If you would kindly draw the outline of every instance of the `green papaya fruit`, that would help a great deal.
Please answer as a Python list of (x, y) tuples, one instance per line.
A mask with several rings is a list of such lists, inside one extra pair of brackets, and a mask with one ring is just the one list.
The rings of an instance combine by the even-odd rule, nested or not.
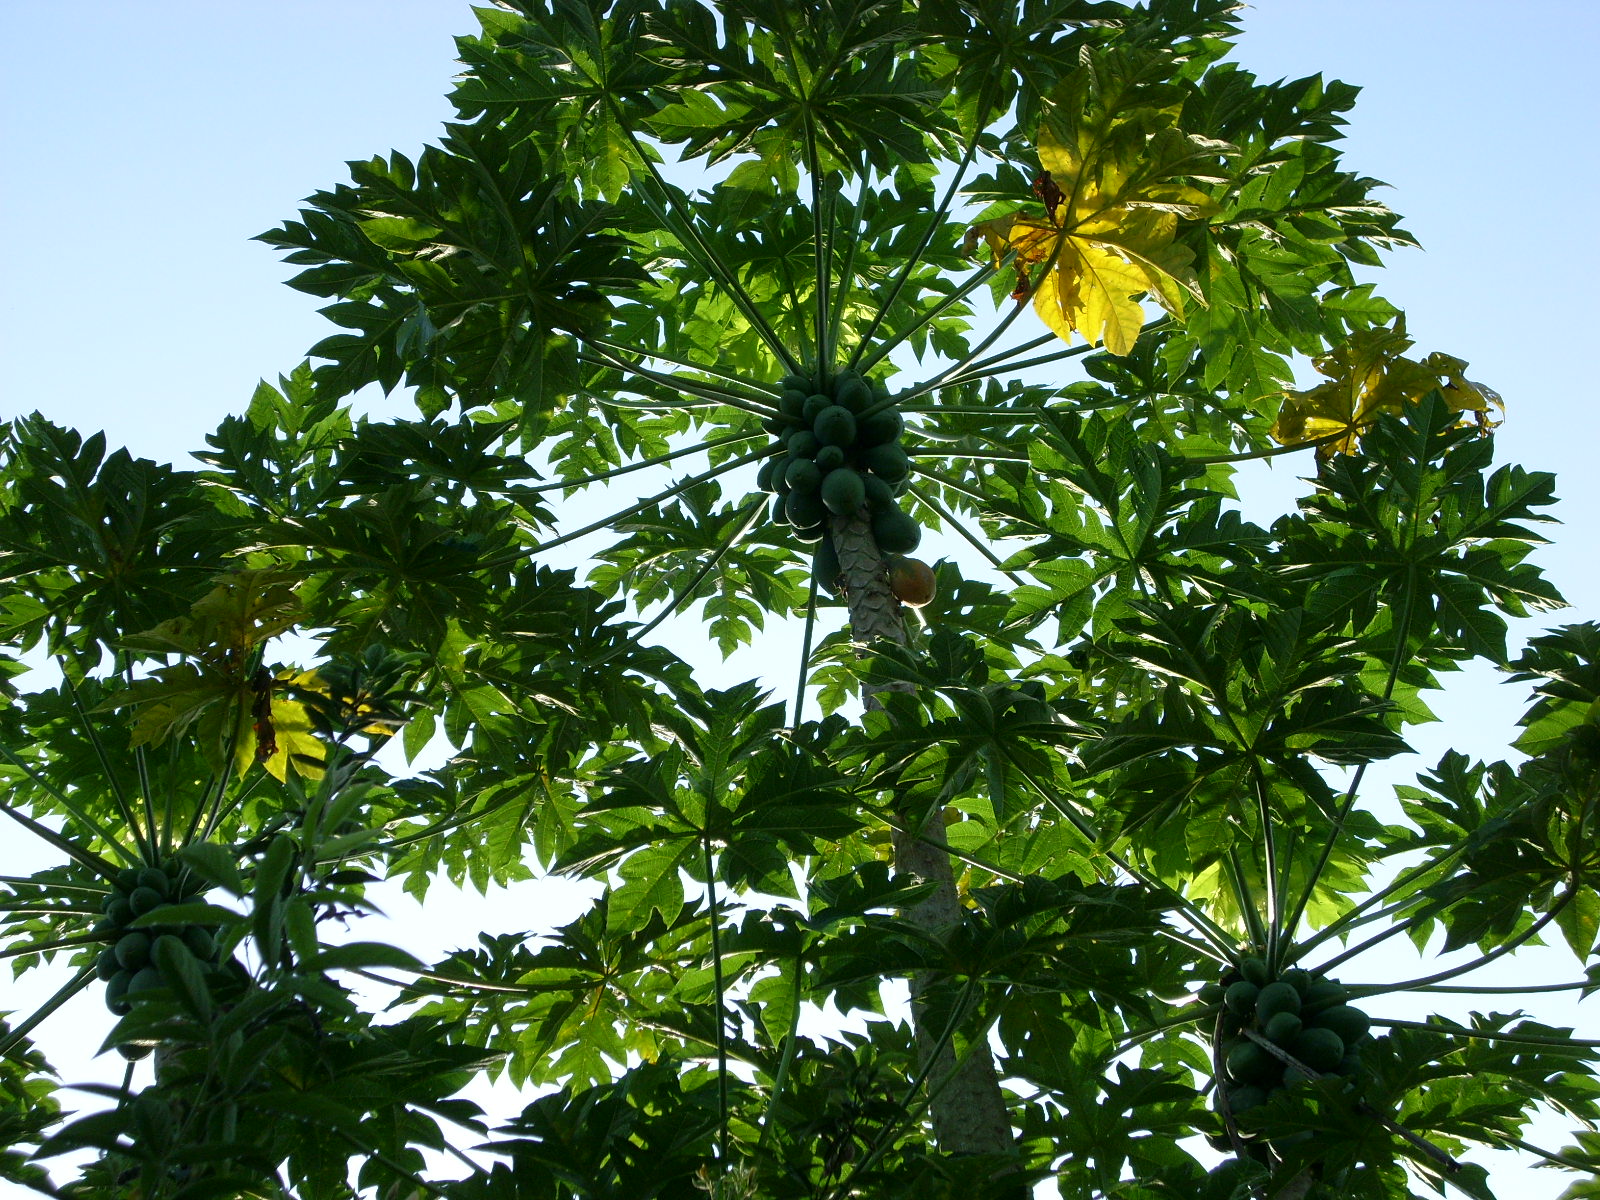
[(133, 975), (127, 987), (127, 997), (132, 998), (144, 992), (166, 986), (165, 981), (159, 971), (151, 965), (140, 970)]
[(821, 486), (823, 479), (821, 471), (811, 459), (790, 457), (785, 468), (785, 480), (791, 491), (815, 491)]
[(832, 537), (824, 537), (817, 542), (813, 563), (813, 575), (820, 590), (831, 595), (838, 595), (841, 589), (839, 583), (841, 567), (835, 544)]
[(1225, 1002), (1229, 1011), (1238, 1017), (1247, 1018), (1253, 1015), (1255, 1003), (1260, 991), (1259, 987), (1250, 981), (1241, 979), (1228, 987), (1225, 994)]
[(832, 405), (818, 413), (812, 422), (812, 429), (821, 444), (848, 447), (856, 440), (856, 420), (852, 413), (841, 405)]
[(785, 500), (785, 510), (790, 524), (798, 530), (807, 530), (823, 523), (826, 516), (826, 510), (817, 491), (793, 490)]
[(850, 468), (831, 471), (821, 482), (821, 497), (825, 506), (833, 513), (846, 516), (856, 513), (865, 502), (865, 487), (859, 474)]
[(192, 925), (185, 928), (181, 936), (184, 944), (195, 958), (203, 962), (212, 962), (216, 952), (215, 936), (207, 929), (201, 926)]
[(861, 476), (865, 491), (866, 502), (874, 512), (895, 507), (895, 490), (879, 476), (870, 473)]
[(904, 429), (904, 420), (899, 411), (893, 408), (888, 408), (860, 418), (857, 422), (856, 443), (861, 449), (897, 441)]
[(920, 543), (921, 529), (914, 519), (897, 508), (890, 508), (872, 513), (872, 532), (880, 550), (890, 554), (911, 554)]
[(1345, 1045), (1339, 1035), (1330, 1030), (1317, 1027), (1307, 1027), (1286, 1048), (1290, 1054), (1311, 1069), (1320, 1072), (1328, 1072), (1337, 1068), (1345, 1053)]
[(1269, 983), (1262, 987), (1258, 996), (1255, 1010), (1257, 1019), (1263, 1026), (1279, 1013), (1298, 1013), (1301, 1007), (1301, 998), (1299, 992), (1289, 983), (1282, 981)]
[(1264, 1104), (1267, 1099), (1267, 1091), (1260, 1086), (1252, 1084), (1245, 1084), (1229, 1088), (1227, 1098), (1230, 1113), (1241, 1114)]
[(120, 967), (131, 970), (140, 969), (148, 962), (152, 940), (147, 932), (140, 930), (131, 930), (121, 937), (114, 948), (114, 955)]
[(855, 372), (842, 373), (835, 383), (834, 392), (837, 404), (857, 414), (874, 401), (872, 387)]
[(1244, 1039), (1237, 1042), (1229, 1049), (1225, 1059), (1228, 1076), (1240, 1082), (1271, 1086), (1281, 1079), (1283, 1066), (1282, 1062), (1264, 1048), (1252, 1041)]
[(1359, 1041), (1366, 1036), (1370, 1028), (1370, 1020), (1365, 1012), (1358, 1008), (1348, 1005), (1340, 1005), (1318, 1012), (1315, 1017), (1315, 1025), (1320, 1028), (1330, 1030), (1338, 1035), (1346, 1045)]
[(131, 1006), (127, 994), (134, 972), (130, 970), (121, 970), (106, 983), (105, 1004), (113, 1014), (122, 1015), (128, 1012)]
[(1303, 1022), (1297, 1013), (1286, 1011), (1280, 1011), (1263, 1024), (1263, 1034), (1275, 1044), (1286, 1047), (1303, 1028)]
[(905, 451), (896, 442), (864, 448), (860, 451), (858, 460), (861, 465), (883, 479), (892, 486), (900, 483), (908, 478), (910, 461)]
[(821, 443), (809, 429), (802, 429), (789, 434), (785, 442), (786, 449), (791, 458), (813, 459), (820, 448)]

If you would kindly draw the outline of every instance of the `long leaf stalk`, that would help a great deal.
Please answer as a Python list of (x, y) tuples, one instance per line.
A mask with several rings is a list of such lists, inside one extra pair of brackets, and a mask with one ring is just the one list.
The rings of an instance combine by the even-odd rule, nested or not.
[(913, 485), (908, 485), (907, 492), (920, 503), (925, 505), (934, 512), (985, 558), (990, 562), (992, 566), (1015, 585), (1022, 586), (1025, 581), (1019, 576), (1007, 569), (1001, 560), (992, 551), (985, 540), (978, 537), (950, 511), (930, 495)]
[[(1425, 985), (1409, 989), (1416, 992), (1480, 995), (1498, 994), (1515, 995), (1594, 989), (1598, 985), (1592, 978), (1564, 983), (1548, 984), (1489, 985)], [(1361, 985), (1348, 985), (1349, 991), (1363, 990)], [(1381, 994), (1381, 989), (1369, 994)]]
[[(952, 308), (959, 305), (997, 273), (999, 268), (985, 264), (925, 313), (902, 329), (895, 330), (870, 354), (864, 355), (857, 368), (865, 374), (909, 339), (919, 329), (932, 323)], [(1015, 314), (1001, 322), (1003, 331)], [(916, 395), (930, 389), (925, 387), (917, 390)]]
[[(724, 393), (759, 402), (768, 402), (774, 389), (753, 383), (748, 376), (722, 367), (716, 363), (702, 363), (662, 353), (659, 349), (630, 346), (591, 334), (585, 334), (582, 339), (585, 344), (596, 346), (618, 357), (637, 355), (644, 361), (664, 364), (690, 372), (696, 372), (737, 386)], [(630, 362), (626, 369), (633, 373), (634, 365)]]
[[(103, 944), (105, 940), (103, 935), (92, 932), (72, 935), (43, 942), (36, 942), (18, 946), (10, 946), (0, 951), (0, 959), (19, 957), (87, 946)], [(98, 911), (84, 913), (79, 910), (68, 910), (54, 909), (38, 915), (64, 915), (68, 914), (98, 916)]]
[[(1049, 410), (1038, 408), (1000, 408), (938, 404), (910, 405), (889, 402), (868, 410), (863, 415), (871, 415), (878, 410), (892, 406), (897, 407), (902, 413), (914, 415), (953, 415), (987, 418), (979, 424), (1008, 426), (1027, 423), (1037, 423), (1049, 416)], [(941, 441), (941, 435), (924, 432), (924, 436)]]
[[(1426, 985), (1436, 984), (1481, 969), (1528, 942), (1553, 921), (1574, 898), (1575, 893), (1569, 890), (1544, 914), (1525, 930), (1501, 945), (1460, 966), (1446, 969), (1431, 975), (1393, 984), (1386, 988), (1387, 992), (1410, 991)], [(1392, 932), (1386, 932), (1354, 947), (1319, 967), (1319, 971), (1328, 971), (1385, 940)], [(1404, 930), (1404, 925), (1393, 927), (1397, 931)]]
[(942, 486), (948, 490), (967, 497), (980, 504), (987, 503), (987, 498), (973, 487), (924, 465), (918, 465), (917, 474)]
[[(744, 538), (759, 517), (768, 499), (762, 495), (746, 509), (738, 526), (702, 564), (688, 582), (677, 590), (665, 608), (632, 634), (632, 640), (636, 643), (653, 631), (692, 598), (705, 578), (714, 570), (725, 555)], [(623, 652), (620, 647), (609, 655), (596, 660), (594, 665), (601, 665)]]
[[(867, 193), (870, 185), (870, 173), (863, 168), (857, 198), (851, 209), (852, 223), (851, 236), (846, 236), (846, 250), (840, 267), (838, 286), (834, 294), (829, 324), (827, 344), (836, 352), (843, 335), (843, 322), (854, 287), (855, 262), (862, 239), (854, 235), (856, 231), (854, 227), (865, 207)], [(853, 351), (849, 361), (852, 366), (856, 357)], [(837, 218), (829, 223), (837, 230)], [(825, 361), (831, 364), (833, 360), (831, 356)], [(835, 200), (833, 211), (838, 208)]]
[[(879, 303), (872, 319), (852, 354), (849, 366), (856, 369), (864, 353), (903, 291), (939, 229), (944, 226), (955, 197), (975, 156), (981, 137), (981, 130), (987, 122), (987, 116), (984, 121), (977, 124), (960, 160), (924, 230), (917, 246), (901, 265), (886, 295)], [(877, 355), (871, 361), (875, 362), (883, 356)]]
[(1166, 899), (1224, 959), (1230, 959), (1235, 939), (1208, 917), (1194, 902), (1163, 882), (1139, 869), (1127, 858), (1108, 848), (1101, 848), (1099, 835), (1091, 823), (1044, 786), (1024, 765), (1008, 755), (1006, 760), (1046, 803), (1067, 820), (1097, 854), (1102, 855), (1129, 879)]
[(1223, 873), (1229, 881), (1242, 920), (1250, 932), (1251, 942), (1265, 950), (1269, 939), (1247, 882), (1242, 860), (1236, 847), (1230, 847), (1221, 859), (1224, 869)]
[(1592, 1160), (1586, 1161), (1543, 1149), (1517, 1137), (1502, 1134), (1498, 1136), (1502, 1147), (1514, 1147), (1533, 1154), (1555, 1165), (1572, 1170), (1594, 1175), (1596, 1171), (1596, 1163)]
[(798, 728), (801, 723), (805, 694), (807, 684), (817, 612), (818, 583), (813, 572), (808, 595), (793, 710), (792, 727)]
[(92, 962), (85, 966), (27, 1018), (0, 1036), (0, 1058), (4, 1058), (37, 1027), (93, 981), (97, 965)]
[(1266, 884), (1267, 960), (1270, 971), (1276, 975), (1280, 965), (1280, 940), (1287, 933), (1280, 926), (1281, 889), (1288, 883), (1280, 872), (1276, 834), (1264, 778), (1256, 761), (1252, 771), (1258, 821), (1261, 829)]
[[(1285, 924), (1291, 935), (1303, 918), (1322, 876), (1332, 858), (1334, 847), (1345, 832), (1345, 823), (1354, 808), (1368, 763), (1363, 762), (1357, 766), (1317, 859)], [(1415, 572), (1408, 572), (1407, 584), (1400, 608), (1400, 619), (1396, 628), (1396, 642), (1382, 695), (1385, 702), (1391, 699), (1402, 666), (1405, 660), (1416, 590)]]
[(1115, 1040), (1116, 1053), (1120, 1054), (1137, 1045), (1172, 1029), (1194, 1024), (1207, 1018), (1214, 1018), (1217, 1014), (1215, 1007), (1202, 1006), (1197, 1003), (1187, 1007), (1195, 1011), (1184, 1011), (1122, 1035)]
[(480, 563), (480, 569), (486, 570), (520, 563), (535, 554), (544, 552), (612, 527), (620, 521), (649, 509), (719, 475), (771, 456), (776, 450), (770, 445), (679, 481), (665, 489), (579, 529), (536, 544), (495, 556)]
[[(139, 857), (128, 850), (102, 825), (91, 817), (74, 801), (68, 797), (7, 747), (0, 743), (0, 757), (24, 773), (32, 783), (43, 791), (71, 817), (100, 839), (129, 865), (137, 865)], [(8, 815), (14, 815), (6, 802), (0, 799), (0, 810), (6, 811)], [(137, 828), (133, 827), (132, 831), (137, 838)]]
[(663, 225), (687, 250), (691, 250), (694, 260), (726, 293), (757, 335), (790, 370), (798, 371), (801, 366), (732, 272), (727, 270), (696, 228), (694, 210), (680, 211), (684, 206), (677, 198), (678, 191), (665, 181), (651, 156), (641, 144), (636, 133), (613, 104), (614, 112), (628, 136), (638, 158), (648, 172), (649, 182), (635, 188), (635, 192)]
[[(96, 722), (92, 721), (70, 672), (63, 669), (61, 674), (79, 721), (79, 727), (83, 730), (100, 765), (107, 790), (125, 825), (137, 840), (138, 824), (135, 820), (127, 797), (113, 768), (109, 755), (99, 734)], [(117, 848), (119, 854), (127, 855), (116, 839), (107, 838), (107, 843)], [(128, 865), (136, 865), (132, 860)]]
[[(146, 842), (152, 847), (158, 846), (158, 838), (170, 841), (170, 831), (159, 831), (154, 805), (152, 784), (147, 757), (143, 746), (136, 746), (134, 750), (134, 764), (142, 795), (141, 800), (147, 827)], [(134, 683), (132, 655), (124, 653), (119, 656), (122, 662), (121, 670), (131, 693)]]
[[(726, 1028), (725, 988), (720, 947), (720, 915), (719, 896), (715, 885), (714, 862), (710, 837), (708, 832), (701, 840), (706, 881), (716, 1023), (717, 1075), (719, 1116), (719, 1159), (724, 1163), (730, 1162), (729, 1139), (728, 1067)], [(713, 797), (707, 797), (708, 804), (716, 802)]]
[(793, 1062), (798, 1052), (799, 1039), (798, 1030), (803, 994), (804, 957), (802, 952), (796, 952), (792, 974), (791, 1007), (789, 1025), (779, 1063), (761, 1120), (761, 1131), (757, 1147), (764, 1147), (770, 1136), (773, 1118), (778, 1102), (784, 1096)]
[[(629, 363), (607, 352), (586, 349), (579, 352), (579, 360), (593, 365), (628, 371), (642, 378), (671, 387), (679, 394), (672, 400), (654, 400), (647, 398), (630, 403), (611, 396), (595, 396), (595, 402), (608, 407), (625, 407), (669, 411), (689, 408), (728, 407), (762, 417), (777, 415), (774, 404), (765, 403), (697, 381), (654, 371)], [(682, 398), (686, 395), (696, 397), (701, 403), (688, 403)]]
[(1024, 347), (1015, 347), (994, 356), (995, 365), (987, 367), (973, 366), (954, 375), (947, 373), (939, 377), (937, 388), (952, 388), (986, 379), (1012, 375), (1025, 370), (1052, 365), (1086, 355), (1099, 348), (1096, 344), (1089, 343), (1020, 361), (1010, 361), (1015, 355), (1025, 352)]
[[(938, 1098), (959, 1081), (961, 1072), (978, 1056), (989, 1057), (988, 1037), (999, 1017), (998, 1010), (987, 1019), (982, 1030), (976, 1031), (963, 1054), (955, 1059), (955, 1068), (919, 1098), (919, 1094), (931, 1076), (932, 1063), (920, 1065), (909, 1081), (898, 1107), (898, 1118), (880, 1129), (867, 1150), (853, 1165), (851, 1173), (841, 1180), (826, 1194), (827, 1200), (853, 1195), (851, 1187), (856, 1176), (871, 1169), (892, 1146), (894, 1138), (907, 1129), (927, 1111), (937, 1112)], [(971, 1005), (977, 977), (968, 976), (939, 1037), (940, 1044), (948, 1047)]]
[(1397, 875), (1390, 883), (1370, 894), (1351, 910), (1337, 917), (1326, 926), (1300, 943), (1296, 948), (1297, 957), (1302, 957), (1317, 946), (1361, 926), (1387, 917), (1411, 904), (1415, 897), (1407, 896), (1375, 912), (1369, 910), (1397, 892), (1407, 888), (1418, 879), (1436, 872), (1453, 860), (1464, 854), (1468, 844), (1464, 841), (1443, 854), (1426, 861)]
[(114, 877), (119, 869), (99, 855), (62, 836), (39, 822), (0, 801), (0, 813), (21, 825), (36, 836), (108, 880)]
[(1534, 1047), (1543, 1047), (1600, 1049), (1600, 1040), (1475, 1029), (1453, 1023), (1445, 1025), (1399, 1019), (1373, 1017), (1370, 1022), (1378, 1027), (1404, 1029), (1446, 1035), (1465, 1039)]
[(334, 1127), (333, 1132), (343, 1141), (361, 1154), (380, 1164), (416, 1188), (440, 1200), (448, 1200), (448, 1192), (417, 1175), (378, 1148), (368, 1145), (342, 1127)]

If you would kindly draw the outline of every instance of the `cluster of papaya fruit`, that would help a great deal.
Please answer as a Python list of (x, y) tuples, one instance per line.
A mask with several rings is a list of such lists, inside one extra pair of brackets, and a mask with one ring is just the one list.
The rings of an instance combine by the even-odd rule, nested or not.
[(880, 549), (890, 555), (909, 554), (920, 542), (920, 526), (896, 504), (909, 479), (910, 461), (900, 442), (905, 422), (881, 381), (870, 381), (848, 369), (831, 377), (790, 375), (781, 379), (777, 415), (766, 419), (763, 427), (777, 439), (773, 454), (762, 464), (756, 486), (773, 494), (772, 520), (792, 527), (801, 543), (818, 545), (817, 578), (830, 587), (838, 569), (831, 538), (826, 536), (830, 515), (849, 516), (868, 506), (874, 536)]
[[(183, 923), (161, 923), (158, 917), (135, 928), (129, 927), (137, 919), (198, 897), (206, 885), (174, 859), (161, 866), (131, 867), (121, 870), (102, 904), (103, 917), (95, 929), (108, 944), (97, 959), (97, 976), (106, 983), (105, 1003), (113, 1014), (127, 1014), (138, 994), (168, 984), (157, 965), (164, 958), (176, 962), (176, 956), (190, 956), (204, 966), (215, 966), (217, 949), (212, 933), (203, 926)], [(170, 945), (170, 950), (158, 955), (158, 946)]]
[[(1359, 1070), (1358, 1049), (1369, 1033), (1369, 1019), (1363, 1011), (1347, 1003), (1348, 994), (1344, 986), (1294, 967), (1273, 978), (1264, 960), (1249, 957), (1219, 982), (1206, 984), (1198, 993), (1203, 1004), (1220, 1005), (1219, 1052), (1226, 1076), (1218, 1082), (1218, 1105), (1224, 1102), (1234, 1116), (1265, 1103), (1272, 1093), (1301, 1081), (1329, 1074), (1350, 1077)], [(1263, 1039), (1307, 1070), (1298, 1069), (1261, 1043)]]

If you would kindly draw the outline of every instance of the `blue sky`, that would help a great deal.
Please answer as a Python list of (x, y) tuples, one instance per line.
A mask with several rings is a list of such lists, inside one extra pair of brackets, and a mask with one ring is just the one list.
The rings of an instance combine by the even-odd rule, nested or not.
[[(251, 236), (293, 216), (302, 196), (344, 180), (344, 161), (400, 149), (412, 154), (451, 113), (444, 97), (454, 69), (451, 37), (476, 26), (467, 5), (433, 0), (285, 0), (264, 4), (6, 0), (0, 7), (0, 199), (7, 245), (0, 338), (0, 418), (35, 410), (159, 460), (181, 460), (225, 414), (242, 410), (257, 380), (290, 370), (328, 330), (310, 298), (279, 285), (290, 271)], [(1557, 472), (1562, 525), (1540, 560), (1575, 607), (1554, 620), (1600, 619), (1600, 576), (1592, 524), (1600, 508), (1600, 424), (1594, 416), (1592, 348), (1584, 285), (1600, 268), (1591, 206), (1600, 185), (1595, 127), (1600, 91), (1591, 57), (1600, 32), (1600, 4), (1585, 0), (1529, 6), (1435, 0), (1265, 0), (1247, 13), (1238, 58), (1269, 79), (1321, 72), (1364, 87), (1346, 142), (1349, 167), (1394, 185), (1386, 197), (1427, 250), (1396, 255), (1379, 288), (1406, 311), (1419, 354), (1441, 349), (1470, 361), (1469, 376), (1500, 391), (1509, 411), (1496, 439), (1499, 458)], [(1449, 724), (1439, 736), (1486, 754), (1520, 700), (1501, 689), (1500, 715), (1484, 725)], [(1489, 675), (1440, 714), (1477, 712)]]

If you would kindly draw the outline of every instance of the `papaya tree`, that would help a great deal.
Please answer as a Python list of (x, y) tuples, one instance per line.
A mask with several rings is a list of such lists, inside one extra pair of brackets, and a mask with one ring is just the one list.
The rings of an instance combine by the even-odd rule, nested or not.
[[(363, 161), (262, 240), (283, 252), (333, 331), (210, 436), (194, 470), (149, 463), (34, 415), (6, 425), (0, 527), (10, 684), (0, 719), (1, 810), (49, 865), (0, 880), (4, 957), (61, 985), (2, 1029), (6, 1179), (56, 1195), (489, 1197), (1408, 1196), (1425, 1189), (1492, 1195), (1480, 1151), (1569, 1169), (1588, 1196), (1599, 1162), (1596, 1043), (1540, 1016), (1544, 1000), (1597, 987), (1600, 627), (1568, 623), (1511, 655), (1507, 623), (1563, 602), (1528, 559), (1555, 493), (1550, 475), (1493, 462), (1500, 398), (1444, 347), (1413, 347), (1402, 314), (1360, 276), (1410, 236), (1336, 144), (1356, 90), (1320, 77), (1265, 83), (1227, 59), (1239, 18), (1228, 0), (825, 0), (813, 5), (518, 0), (480, 11), (438, 144)], [(474, 936), (431, 964), (364, 919), (381, 880), (436, 902), (453, 884), (519, 897), (535, 874), (587, 881), (593, 898), (575, 919)], [(1447, 673), (1482, 660), (1533, 686), (1516, 764), (1453, 752), (1400, 788), (1376, 782)], [(90, 1000), (118, 1017), (106, 1045), (128, 1064), (87, 1109), (57, 1087), (45, 1034)], [(1241, 468), (1280, 456), (1307, 475), (1296, 508), (1259, 525), (1240, 510)], [(1494, 969), (1547, 942), (1577, 961), (1561, 983), (1527, 986)], [(411, 395), (415, 417), (361, 417), (361, 389)], [(1430, 961), (1399, 979), (1382, 951), (1400, 942)], [(518, 1089), (516, 1111), (486, 1112), (482, 1080)], [(1535, 1115), (1577, 1131), (1565, 1148), (1529, 1133)]]

